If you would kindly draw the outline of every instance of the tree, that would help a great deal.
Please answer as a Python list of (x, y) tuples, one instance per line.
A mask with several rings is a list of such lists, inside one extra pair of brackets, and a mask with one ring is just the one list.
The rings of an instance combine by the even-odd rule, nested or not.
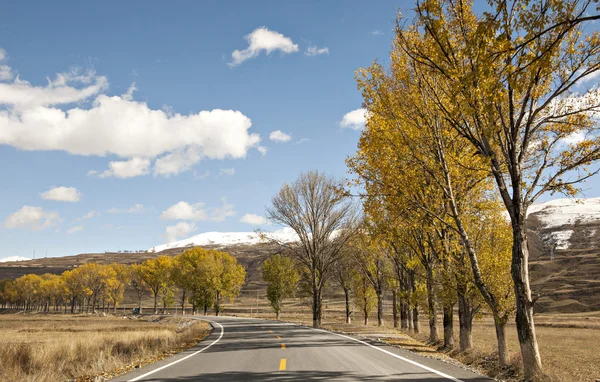
[(158, 301), (159, 295), (166, 293), (167, 290), (170, 283), (170, 276), (173, 262), (171, 257), (162, 255), (155, 258), (144, 261), (138, 269), (140, 278), (152, 292), (154, 300), (154, 314), (158, 314)]
[(132, 264), (130, 267), (131, 285), (135, 291), (136, 296), (138, 301), (138, 305), (139, 313), (142, 313), (142, 306), (141, 302), (143, 297), (148, 293), (150, 289), (144, 280), (144, 273), (142, 264)]
[(330, 276), (335, 262), (342, 255), (342, 250), (355, 231), (355, 215), (353, 205), (340, 191), (342, 185), (334, 179), (316, 171), (300, 174), (296, 181), (290, 184), (285, 184), (276, 196), (272, 198), (271, 205), (267, 210), (268, 217), (272, 221), (292, 228), (299, 238), (299, 243), (289, 249), (300, 265), (309, 270), (312, 301), (313, 327), (317, 328), (321, 325), (322, 309), (322, 295), (325, 284)]
[(357, 307), (362, 311), (364, 318), (364, 325), (368, 325), (368, 321), (370, 313), (377, 304), (377, 297), (375, 292), (370, 282), (366, 278), (363, 274), (357, 272), (354, 282), (354, 300)]
[(495, 180), (499, 194), (510, 218), (513, 237), (512, 254), (512, 275), (515, 291), (517, 329), (526, 378), (535, 378), (542, 371), (533, 318), (533, 304), (529, 282), (526, 220), (528, 208), (541, 194), (559, 192), (574, 196), (578, 191), (574, 185), (594, 175), (586, 168), (600, 158), (600, 142), (594, 117), (599, 105), (598, 89), (583, 94), (574, 92), (575, 86), (600, 69), (600, 33), (583, 30), (585, 23), (600, 17), (591, 13), (594, 1), (534, 1), (523, 3), (516, 1), (490, 1), (490, 11), (480, 16), (473, 13), (472, 2), (429, 0), (418, 3), (414, 25), (397, 28), (398, 49), (409, 54), (411, 62), (423, 69), (421, 78), (425, 88), (441, 114), (458, 134), (469, 142), (474, 152), (485, 160)]
[(350, 324), (352, 315), (351, 302), (350, 298), (353, 287), (353, 283), (356, 276), (356, 265), (354, 261), (354, 257), (351, 255), (350, 250), (346, 250), (344, 253), (334, 264), (333, 277), (338, 283), (344, 292), (345, 300), (345, 311), (346, 323)]
[[(362, 232), (356, 235), (356, 239), (351, 242), (354, 249), (353, 253), (360, 272), (363, 279), (367, 280), (372, 286), (377, 298), (377, 314), (378, 326), (383, 326), (383, 297), (388, 284), (388, 279), (391, 272), (389, 261), (388, 252), (389, 248), (386, 248), (386, 243), (375, 236), (366, 232)], [(365, 230), (368, 228), (367, 223), (362, 225)]]
[(228, 298), (231, 302), (237, 296), (238, 296), (245, 281), (246, 272), (243, 266), (237, 263), (237, 259), (227, 253), (213, 250), (209, 250), (210, 268), (209, 275), (210, 285), (214, 291), (214, 305), (215, 313), (218, 317), (220, 313), (223, 300)]
[(107, 294), (109, 298), (113, 303), (113, 312), (116, 313), (117, 305), (122, 301), (124, 294), (125, 288), (131, 281), (131, 272), (130, 268), (126, 265), (122, 264), (113, 263), (107, 266), (113, 271), (113, 276), (108, 281), (108, 287)]
[(284, 298), (294, 297), (300, 276), (296, 268), (296, 265), (291, 258), (277, 254), (265, 260), (262, 267), (263, 279), (267, 284), (267, 297), (272, 307), (276, 314), (276, 319), (279, 320), (281, 308), (281, 304)]

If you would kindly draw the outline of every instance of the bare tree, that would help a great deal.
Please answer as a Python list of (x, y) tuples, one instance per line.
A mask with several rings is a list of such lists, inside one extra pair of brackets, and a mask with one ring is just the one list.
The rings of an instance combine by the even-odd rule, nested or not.
[(267, 210), (267, 216), (272, 221), (292, 228), (299, 237), (299, 243), (292, 248), (291, 254), (296, 257), (299, 263), (307, 269), (310, 277), (312, 300), (313, 327), (319, 327), (321, 323), (322, 294), (325, 284), (333, 269), (334, 264), (340, 258), (343, 249), (356, 230), (356, 210), (348, 197), (341, 193), (341, 183), (334, 178), (315, 171), (311, 171), (306, 173), (302, 173), (296, 181), (290, 184), (285, 184), (278, 193), (272, 199), (272, 204)]

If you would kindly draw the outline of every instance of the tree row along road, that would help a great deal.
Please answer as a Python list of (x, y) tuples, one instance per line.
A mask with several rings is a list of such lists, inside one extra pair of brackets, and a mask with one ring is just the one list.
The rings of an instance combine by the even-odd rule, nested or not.
[(214, 329), (208, 337), (196, 346), (176, 355), (118, 377), (114, 381), (244, 381), (252, 380), (263, 381), (304, 381), (308, 380), (327, 381), (331, 380), (348, 381), (355, 380), (374, 381), (415, 380), (433, 382), (463, 381), (470, 382), (492, 380), (453, 365), (418, 355), (405, 350), (318, 329), (275, 321), (245, 318), (225, 317), (207, 317)]

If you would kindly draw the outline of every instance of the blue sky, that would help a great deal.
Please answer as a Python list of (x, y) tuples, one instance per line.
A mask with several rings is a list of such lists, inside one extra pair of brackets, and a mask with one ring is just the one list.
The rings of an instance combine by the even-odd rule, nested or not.
[[(356, 1), (332, 2), (183, 2), (176, 5), (145, 1), (143, 6), (129, 2), (80, 3), (72, 2), (30, 4), (6, 3), (0, 19), (0, 109), (22, 112), (20, 120), (0, 119), (0, 202), (0, 257), (39, 255), (58, 256), (107, 250), (146, 249), (175, 237), (181, 238), (207, 231), (252, 231), (270, 199), (283, 183), (294, 180), (301, 171), (316, 169), (341, 177), (346, 176), (345, 158), (354, 152), (360, 131), (340, 125), (346, 114), (361, 107), (361, 97), (354, 79), (354, 70), (377, 59), (385, 61), (389, 51), (396, 11), (404, 5), (393, 1), (380, 1), (368, 4)], [(356, 113), (346, 120), (348, 127), (361, 119)]]
[[(108, 250), (138, 250), (207, 231), (251, 231), (263, 225), (265, 207), (284, 182), (293, 181), (301, 171), (316, 169), (340, 177), (346, 177), (345, 159), (355, 151), (361, 125), (361, 99), (353, 73), (377, 59), (386, 64), (392, 38), (397, 10), (410, 17), (412, 1), (380, 1), (375, 2), (347, 1), (178, 2), (176, 6), (162, 2), (71, 2), (27, 4), (20, 2), (5, 3), (0, 18), (0, 195), (0, 257), (38, 255), (59, 256)], [(587, 197), (600, 196), (595, 178), (583, 186)]]

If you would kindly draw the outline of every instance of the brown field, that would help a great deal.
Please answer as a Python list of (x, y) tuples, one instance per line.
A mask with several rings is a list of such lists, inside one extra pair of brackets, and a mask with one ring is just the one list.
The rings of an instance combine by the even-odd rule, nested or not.
[(92, 380), (97, 376), (110, 377), (127, 371), (138, 365), (152, 362), (178, 350), (194, 345), (209, 333), (210, 327), (206, 322), (173, 318), (124, 319), (110, 316), (104, 317), (89, 315), (45, 315), (1, 314), (0, 319), (0, 381), (81, 381)]

